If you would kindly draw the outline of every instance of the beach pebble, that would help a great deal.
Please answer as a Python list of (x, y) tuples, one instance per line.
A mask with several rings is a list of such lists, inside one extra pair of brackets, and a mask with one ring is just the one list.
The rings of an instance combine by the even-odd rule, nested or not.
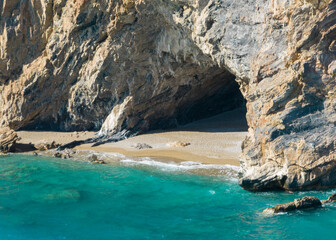
[(61, 158), (62, 154), (60, 152), (56, 152), (54, 155), (54, 157), (59, 158)]
[(42, 151), (44, 151), (56, 148), (61, 145), (59, 144), (58, 144), (54, 141), (50, 142), (52, 143), (42, 142), (44, 143), (35, 144), (34, 146), (37, 150)]
[(54, 155), (54, 157), (58, 158), (67, 159), (71, 158), (72, 156), (71, 157), (70, 153), (66, 152), (56, 152)]
[(97, 155), (94, 154), (89, 157), (89, 161), (92, 163), (100, 164), (104, 164), (106, 163), (102, 160), (99, 160)]

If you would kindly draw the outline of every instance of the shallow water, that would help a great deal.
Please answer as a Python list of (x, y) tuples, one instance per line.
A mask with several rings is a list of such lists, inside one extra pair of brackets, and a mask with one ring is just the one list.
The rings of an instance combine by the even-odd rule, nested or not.
[(18, 155), (11, 155), (6, 157), (0, 157), (0, 239), (29, 240), (67, 239), (71, 240), (136, 239), (275, 239), (334, 239), (336, 232), (336, 204), (331, 204), (322, 209), (272, 216), (265, 216), (260, 212), (265, 208), (280, 203), (291, 201), (295, 198), (307, 195), (313, 195), (325, 200), (333, 191), (288, 194), (283, 192), (265, 193), (252, 193), (242, 190), (238, 185), (236, 179), (220, 176), (204, 176), (189, 174), (183, 171), (161, 168), (156, 166), (121, 163), (114, 166), (94, 165), (84, 162)]

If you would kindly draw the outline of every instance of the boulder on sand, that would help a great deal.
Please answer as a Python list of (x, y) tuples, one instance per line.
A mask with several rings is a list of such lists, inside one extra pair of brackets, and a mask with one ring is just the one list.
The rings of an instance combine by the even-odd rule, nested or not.
[(19, 138), (16, 132), (8, 127), (5, 127), (0, 129), (0, 152), (4, 152), (5, 153), (9, 152), (14, 151), (15, 145), (16, 142)]
[(56, 148), (60, 146), (60, 144), (58, 144), (54, 141), (50, 142), (52, 143), (45, 142), (36, 144), (33, 146), (40, 151), (44, 151)]

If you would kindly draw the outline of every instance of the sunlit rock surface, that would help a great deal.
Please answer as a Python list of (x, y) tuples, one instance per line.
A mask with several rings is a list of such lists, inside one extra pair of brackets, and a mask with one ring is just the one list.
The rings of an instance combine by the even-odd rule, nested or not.
[(0, 125), (19, 129), (100, 130), (100, 135), (113, 134), (126, 130), (132, 133), (140, 133), (153, 129), (172, 127), (202, 117), (234, 108), (240, 105), (243, 101), (237, 89), (237, 82), (246, 101), (249, 134), (243, 144), (242, 164), (243, 174), (240, 182), (244, 188), (251, 190), (282, 188), (295, 190), (305, 188), (322, 188), (336, 185), (335, 139), (335, 115), (336, 33), (336, 2), (329, 0), (239, 0), (118, 0), (114, 1), (62, 0), (5, 0), (0, 3), (0, 105)]
[(15, 131), (7, 127), (5, 127), (0, 129), (0, 152), (2, 153), (6, 153), (14, 150), (16, 141), (19, 139), (19, 138)]

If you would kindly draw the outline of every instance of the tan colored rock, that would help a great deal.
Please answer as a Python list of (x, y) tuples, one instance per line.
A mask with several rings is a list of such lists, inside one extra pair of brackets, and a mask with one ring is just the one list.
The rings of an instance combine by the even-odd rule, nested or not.
[(334, 194), (330, 196), (327, 200), (323, 200), (322, 203), (331, 203), (336, 202), (336, 194)]
[(59, 144), (58, 144), (54, 141), (53, 141), (49, 143), (39, 143), (34, 145), (35, 148), (40, 151), (44, 151), (57, 148), (57, 147), (61, 145)]
[(13, 130), (7, 127), (5, 127), (0, 129), (0, 152), (2, 152), (6, 153), (14, 150), (16, 141), (19, 139), (17, 133)]
[(309, 196), (307, 196), (300, 199), (295, 199), (294, 202), (291, 202), (277, 205), (274, 207), (265, 209), (263, 212), (265, 214), (272, 214), (288, 212), (296, 210), (299, 210), (311, 208), (318, 208), (322, 206), (321, 202), (318, 198)]
[(98, 156), (94, 154), (90, 156), (89, 160), (91, 163), (100, 164), (105, 164), (105, 161), (104, 161), (100, 159), (98, 159)]
[(66, 150), (62, 151), (59, 151), (55, 152), (53, 156), (57, 158), (68, 159), (72, 158), (72, 154), (74, 154), (70, 151)]

